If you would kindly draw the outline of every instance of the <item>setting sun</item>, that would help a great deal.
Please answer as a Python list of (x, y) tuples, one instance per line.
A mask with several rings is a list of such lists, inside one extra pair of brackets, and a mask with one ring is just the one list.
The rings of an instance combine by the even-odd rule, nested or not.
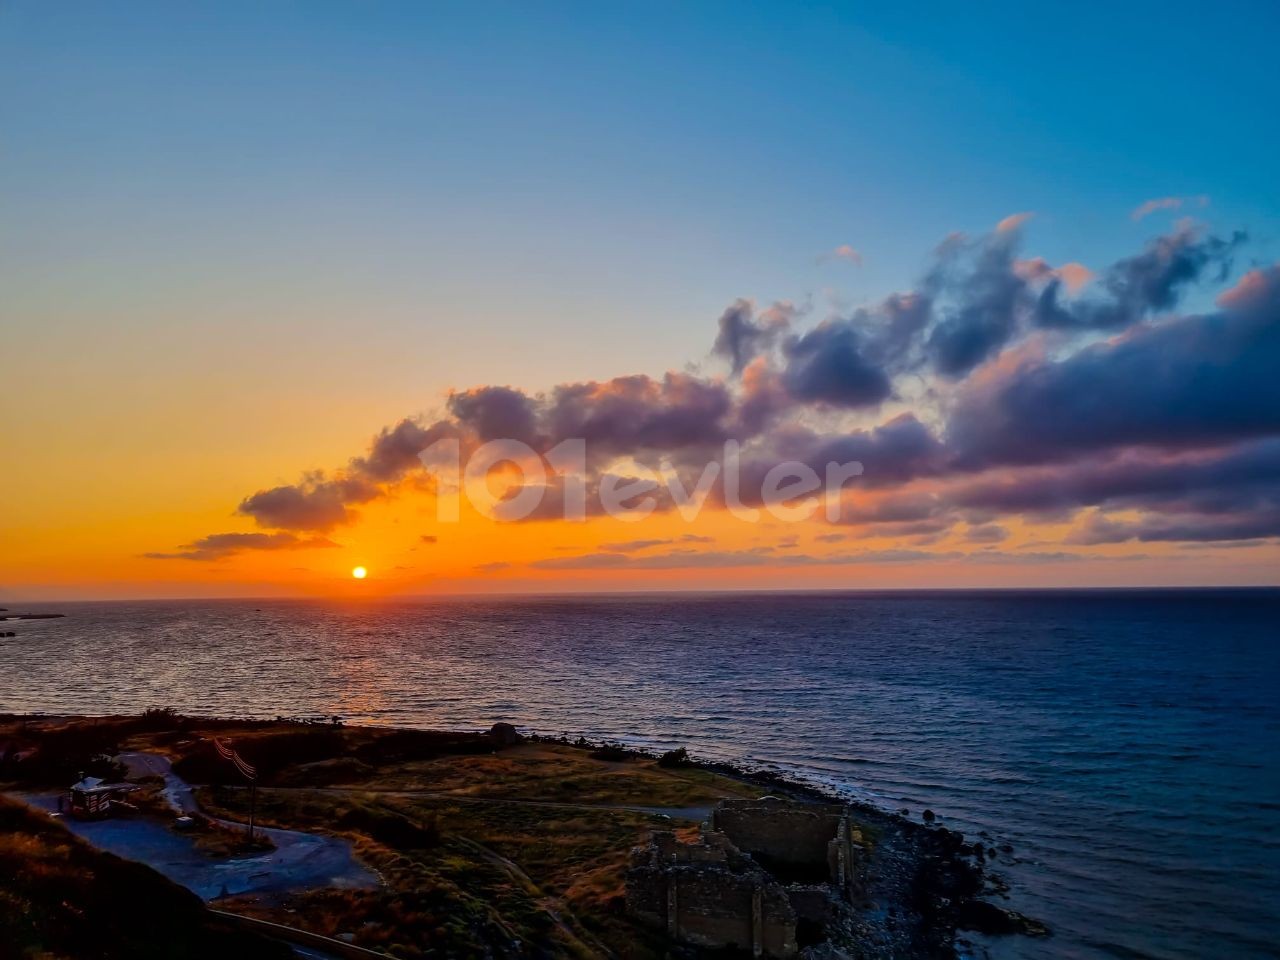
[(362, 566), (358, 566), (352, 569), (352, 577), (356, 579), (362, 579), (366, 578), (368, 570)]

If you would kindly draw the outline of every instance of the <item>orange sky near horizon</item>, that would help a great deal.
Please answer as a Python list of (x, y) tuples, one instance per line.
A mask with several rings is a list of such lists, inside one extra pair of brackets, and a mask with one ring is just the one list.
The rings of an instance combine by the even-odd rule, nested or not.
[[(633, 522), (612, 518), (503, 522), (465, 508), (459, 523), (438, 522), (434, 497), (406, 480), (383, 498), (360, 507), (358, 520), (326, 535), (336, 546), (292, 550), (248, 551), (213, 560), (152, 559), (144, 555), (191, 542), (212, 530), (253, 532), (253, 524), (229, 510), (253, 483), (252, 461), (239, 464), (242, 480), (227, 472), (202, 469), (197, 457), (175, 474), (126, 473), (118, 449), (109, 444), (87, 450), (83, 468), (72, 471), (82, 493), (68, 500), (59, 484), (17, 486), (7, 474), (5, 500), (22, 508), (7, 515), (0, 567), (0, 603), (48, 600), (302, 596), (346, 598), (457, 594), (723, 590), (870, 589), (1269, 584), (1279, 558), (1274, 547), (1191, 551), (1174, 545), (1122, 544), (1071, 551), (1052, 545), (1068, 527), (1002, 521), (1010, 536), (997, 546), (984, 548), (965, 541), (963, 530), (919, 546), (911, 538), (874, 536), (871, 531), (831, 526), (818, 513), (808, 521), (786, 522), (769, 517), (750, 524), (709, 503), (692, 523), (670, 511)], [(554, 564), (611, 551), (620, 558), (617, 568), (555, 569)], [(874, 560), (874, 554), (892, 551), (937, 555), (937, 559)], [(669, 566), (646, 567), (643, 559), (676, 551), (691, 559), (662, 561)], [(350, 572), (357, 564), (368, 568), (368, 578), (355, 581)], [(1055, 560), (1050, 553), (1078, 553), (1079, 559)], [(847, 530), (846, 540), (821, 540)], [(873, 559), (850, 561), (849, 556), (866, 553)], [(722, 558), (705, 565), (699, 554)], [(1030, 560), (1013, 556), (1020, 549), (1030, 554)]]

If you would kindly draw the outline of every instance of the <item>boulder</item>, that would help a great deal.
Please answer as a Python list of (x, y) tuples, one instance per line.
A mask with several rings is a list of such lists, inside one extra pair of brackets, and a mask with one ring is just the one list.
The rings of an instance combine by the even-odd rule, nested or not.
[(521, 743), (523, 739), (514, 726), (505, 722), (495, 722), (489, 730), (489, 735), (498, 747), (512, 746)]

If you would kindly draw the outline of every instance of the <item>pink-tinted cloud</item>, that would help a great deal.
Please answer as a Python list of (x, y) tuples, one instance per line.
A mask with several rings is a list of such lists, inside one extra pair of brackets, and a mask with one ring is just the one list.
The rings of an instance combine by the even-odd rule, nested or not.
[(1178, 210), (1186, 206), (1197, 206), (1202, 208), (1208, 206), (1210, 199), (1206, 194), (1188, 197), (1176, 196), (1170, 196), (1150, 199), (1143, 202), (1131, 212), (1131, 219), (1138, 221), (1156, 212), (1163, 210)]

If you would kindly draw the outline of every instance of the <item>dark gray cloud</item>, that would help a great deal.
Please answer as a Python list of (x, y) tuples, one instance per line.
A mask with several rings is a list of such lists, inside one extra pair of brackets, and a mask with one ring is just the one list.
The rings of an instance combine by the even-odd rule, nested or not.
[[(935, 298), (944, 301), (928, 337), (926, 350), (935, 368), (946, 377), (962, 377), (1008, 344), (1018, 329), (1019, 311), (1027, 292), (1027, 283), (1015, 270), (1019, 230), (1013, 229), (993, 234), (974, 245), (956, 242), (944, 246), (941, 261), (925, 284)], [(972, 255), (972, 267), (965, 268), (967, 255)]]
[(889, 373), (867, 355), (865, 334), (850, 320), (836, 320), (825, 322), (802, 336), (791, 339), (784, 348), (787, 359), (783, 380), (790, 395), (801, 403), (817, 403), (846, 408), (872, 407), (891, 396), (892, 388)]
[(353, 519), (351, 505), (369, 502), (380, 495), (380, 489), (371, 482), (354, 475), (331, 479), (316, 474), (295, 485), (284, 485), (256, 492), (241, 502), (237, 512), (253, 518), (262, 527), (326, 532)]
[(1152, 542), (1187, 541), (1196, 542), (1229, 541), (1253, 541), (1262, 538), (1280, 537), (1280, 507), (1272, 509), (1235, 515), (1149, 515), (1133, 521), (1112, 519), (1101, 513), (1093, 513), (1067, 537), (1068, 543), (1089, 545), (1120, 543), (1129, 541)]
[[(393, 427), (384, 429), (371, 440), (368, 453), (364, 456), (353, 459), (349, 465), (346, 482), (351, 484), (363, 481), (378, 483), (393, 481), (419, 465), (419, 453), (437, 441), (457, 436), (459, 430), (451, 424), (442, 421), (425, 428), (415, 419), (404, 419)], [(352, 502), (363, 502), (358, 487), (349, 487), (352, 491)]]
[(171, 553), (152, 552), (143, 555), (150, 559), (175, 559), (195, 561), (214, 561), (247, 551), (266, 551), (334, 548), (340, 545), (322, 537), (301, 538), (289, 533), (244, 533), (237, 532), (210, 535), (182, 546), (179, 551)]
[(1119, 339), (1093, 344), (1061, 360), (1045, 359), (1027, 362), (994, 379), (982, 381), (962, 393), (947, 427), (947, 442), (963, 466), (971, 468), (994, 464), (1047, 462), (1123, 445), (1178, 448), (1213, 445), (1280, 432), (1280, 379), (1275, 372), (1280, 361), (1280, 310), (1263, 296), (1262, 304), (1200, 316), (1186, 316), (1132, 329)]
[(1260, 493), (1280, 492), (1280, 439), (1267, 439), (1205, 452), (1199, 451), (1163, 457), (1146, 451), (1128, 451), (1108, 458), (1001, 471), (951, 484), (944, 493), (950, 506), (993, 509), (1001, 513), (1039, 512), (1107, 504), (1129, 506), (1203, 498), (1209, 494), (1226, 499), (1229, 508), (1251, 505)]
[(1151, 241), (1143, 252), (1119, 261), (1107, 269), (1099, 281), (1099, 294), (1064, 304), (1061, 299), (1062, 280), (1051, 279), (1038, 298), (1033, 320), (1039, 326), (1052, 328), (1114, 330), (1135, 324), (1150, 314), (1175, 307), (1183, 290), (1211, 274), (1218, 283), (1226, 279), (1233, 253), (1247, 238), (1239, 231), (1226, 240), (1213, 236), (1199, 236), (1194, 228), (1188, 226)]
[(462, 427), (469, 429), (481, 443), (508, 439), (530, 444), (537, 444), (537, 411), (534, 400), (519, 390), (503, 386), (486, 386), (451, 394), (448, 401), (448, 409)]
[(546, 417), (551, 439), (584, 439), (590, 456), (629, 455), (648, 452), (673, 454), (691, 448), (717, 446), (733, 435), (730, 424), (735, 399), (725, 384), (683, 373), (670, 372), (659, 380), (642, 375), (615, 378), (609, 381), (568, 384), (555, 388)]
[(713, 354), (727, 359), (734, 374), (741, 374), (748, 364), (757, 357), (768, 352), (790, 325), (794, 312), (789, 304), (776, 304), (758, 318), (750, 301), (740, 298), (724, 311), (718, 321), (718, 333), (712, 349)]

